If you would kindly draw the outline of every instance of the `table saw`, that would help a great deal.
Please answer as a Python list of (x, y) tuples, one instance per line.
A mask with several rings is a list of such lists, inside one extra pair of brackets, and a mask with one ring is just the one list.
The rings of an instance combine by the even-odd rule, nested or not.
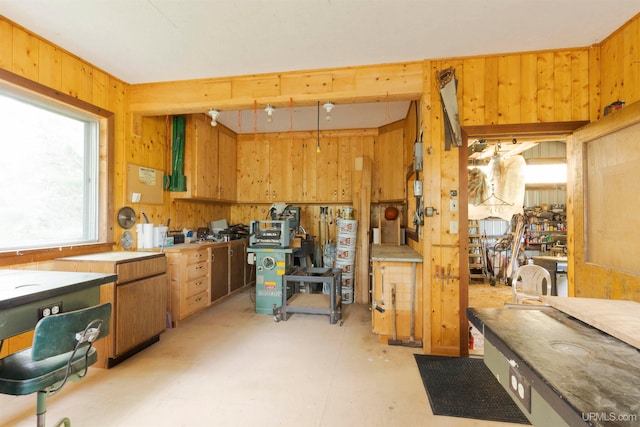
[(640, 422), (640, 304), (630, 301), (622, 301), (579, 298), (545, 297), (546, 305), (532, 306), (513, 306), (501, 309), (489, 308), (467, 308), (468, 320), (485, 336), (485, 349), (484, 360), (486, 364), (534, 426), (635, 426)]

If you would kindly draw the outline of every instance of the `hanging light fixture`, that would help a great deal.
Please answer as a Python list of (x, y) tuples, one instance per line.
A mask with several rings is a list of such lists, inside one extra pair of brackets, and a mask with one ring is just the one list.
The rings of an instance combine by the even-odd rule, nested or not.
[(318, 100), (317, 107), (317, 141), (316, 152), (320, 154), (321, 149), (320, 144), (320, 103)]
[(272, 122), (273, 116), (273, 115), (275, 108), (269, 104), (264, 109), (267, 114), (267, 122), (270, 123)]
[(323, 104), (323, 108), (325, 109), (326, 113), (326, 120), (331, 120), (331, 112), (335, 106), (332, 102), (328, 101)]
[(219, 118), (220, 114), (220, 112), (214, 108), (211, 108), (207, 114), (211, 117), (211, 126), (214, 126), (214, 128), (217, 124), (217, 119)]

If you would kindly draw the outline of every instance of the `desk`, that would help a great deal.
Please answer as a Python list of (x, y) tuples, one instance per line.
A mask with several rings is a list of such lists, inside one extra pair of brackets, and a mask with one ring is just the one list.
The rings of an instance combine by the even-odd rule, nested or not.
[(534, 256), (533, 259), (535, 265), (538, 265), (544, 268), (549, 272), (551, 279), (551, 295), (556, 296), (558, 295), (557, 284), (557, 272), (566, 273), (567, 269), (567, 257), (547, 256)]
[[(483, 331), (485, 339), (485, 363), (534, 426), (635, 426), (640, 413), (640, 355), (638, 349), (591, 326), (579, 321), (557, 309), (546, 306), (531, 306), (527, 308), (509, 309), (467, 308), (467, 317), (478, 330)], [(518, 397), (520, 387), (523, 398)]]
[(100, 303), (100, 285), (113, 282), (117, 279), (117, 275), (113, 274), (20, 270), (0, 270), (0, 340), (31, 330), (35, 327), (38, 321), (38, 307), (61, 302), (63, 311), (71, 311)]

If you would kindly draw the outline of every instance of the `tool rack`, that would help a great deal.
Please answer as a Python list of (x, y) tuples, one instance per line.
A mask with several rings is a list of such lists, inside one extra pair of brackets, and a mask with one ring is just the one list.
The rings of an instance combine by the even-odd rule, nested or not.
[[(285, 287), (293, 286), (293, 295), (287, 300), (287, 292), (283, 292), (282, 306), (274, 309), (274, 321), (286, 320), (289, 313), (321, 314), (329, 316), (331, 325), (339, 322), (342, 326), (342, 270), (338, 268), (318, 268), (297, 266), (288, 274), (284, 275), (283, 282)], [(329, 289), (329, 294), (319, 293), (311, 293), (311, 284), (320, 284)], [(302, 288), (306, 292), (301, 292)]]

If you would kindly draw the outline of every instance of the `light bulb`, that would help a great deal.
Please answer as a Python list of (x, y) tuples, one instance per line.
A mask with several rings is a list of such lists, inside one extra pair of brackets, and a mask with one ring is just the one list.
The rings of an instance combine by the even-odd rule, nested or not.
[(267, 122), (270, 123), (272, 122), (273, 118), (273, 113), (275, 109), (274, 107), (269, 104), (265, 107), (265, 111), (267, 114)]

